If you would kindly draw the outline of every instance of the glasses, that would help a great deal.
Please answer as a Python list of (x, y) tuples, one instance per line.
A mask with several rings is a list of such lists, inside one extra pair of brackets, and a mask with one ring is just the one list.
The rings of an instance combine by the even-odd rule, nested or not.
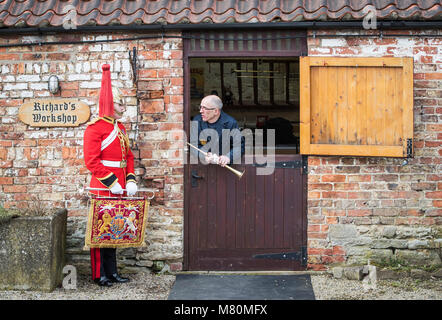
[(203, 109), (207, 111), (214, 110), (217, 108), (209, 108), (205, 106), (200, 105), (200, 108), (198, 109), (202, 110), (203, 110)]

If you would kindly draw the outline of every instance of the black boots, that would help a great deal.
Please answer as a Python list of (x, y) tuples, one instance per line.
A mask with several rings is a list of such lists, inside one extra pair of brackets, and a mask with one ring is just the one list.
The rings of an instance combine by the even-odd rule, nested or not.
[(110, 279), (111, 282), (121, 283), (125, 283), (131, 281), (127, 278), (123, 278), (121, 277), (116, 273), (115, 273), (111, 275), (109, 279)]
[(120, 277), (116, 272), (115, 274), (113, 274), (109, 277), (103, 276), (98, 279), (93, 280), (100, 286), (107, 287), (111, 287), (112, 285), (112, 283), (125, 283), (131, 281), (127, 278)]
[(94, 280), (99, 286), (110, 287), (112, 286), (112, 281), (108, 278), (105, 276), (103, 276), (98, 279), (98, 278)]

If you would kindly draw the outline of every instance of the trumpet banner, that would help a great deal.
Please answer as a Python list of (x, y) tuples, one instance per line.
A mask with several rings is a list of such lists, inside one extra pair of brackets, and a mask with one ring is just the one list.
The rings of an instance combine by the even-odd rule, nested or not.
[(145, 246), (144, 238), (149, 206), (149, 202), (144, 199), (139, 200), (121, 199), (92, 198), (89, 210), (88, 221), (85, 239), (85, 249), (90, 248), (115, 248), (136, 247)]

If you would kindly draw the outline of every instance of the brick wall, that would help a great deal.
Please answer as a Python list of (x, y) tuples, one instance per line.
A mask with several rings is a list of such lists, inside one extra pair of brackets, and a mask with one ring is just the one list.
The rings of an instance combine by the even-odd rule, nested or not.
[[(110, 63), (112, 84), (122, 89), (127, 108), (123, 121), (129, 132), (129, 138), (134, 139), (138, 128), (138, 138), (134, 149), (136, 172), (139, 185), (158, 189), (149, 211), (149, 227), (147, 248), (121, 250), (120, 261), (121, 266), (150, 266), (153, 260), (181, 261), (182, 255), (183, 193), (183, 167), (181, 150), (183, 121), (183, 80), (182, 39), (155, 39), (101, 43), (33, 46), (0, 48), (0, 204), (6, 208), (26, 208), (37, 194), (44, 205), (68, 208), (68, 258), (71, 263), (88, 266), (88, 251), (82, 251), (86, 224), (87, 198), (78, 192), (80, 188), (88, 185), (89, 173), (83, 163), (83, 134), (87, 124), (72, 128), (32, 128), (17, 120), (19, 107), (29, 99), (57, 97), (77, 98), (91, 106), (91, 118), (97, 116), (97, 105), (102, 73), (101, 64)], [(134, 37), (135, 34), (90, 35), (72, 33), (63, 35), (11, 37), (0, 37), (0, 44), (11, 44), (29, 41), (87, 41)], [(135, 47), (138, 51), (138, 87), (134, 84), (128, 51)], [(55, 73), (60, 79), (61, 91), (54, 96), (47, 89), (47, 79)], [(137, 94), (140, 100), (137, 106)]]
[[(366, 264), (368, 259), (380, 262), (384, 259), (396, 259), (415, 264), (431, 264), (440, 263), (440, 248), (442, 241), (442, 177), (441, 173), (442, 155), (442, 127), (440, 123), (442, 112), (442, 48), (440, 39), (432, 37), (398, 37), (394, 38), (338, 37), (308, 38), (308, 54), (312, 56), (347, 56), (370, 57), (391, 56), (400, 57), (405, 56), (414, 58), (414, 139), (415, 157), (405, 166), (402, 159), (397, 159), (366, 157), (309, 157), (308, 200), (308, 241), (309, 269), (322, 269), (337, 264)], [(319, 35), (335, 35), (343, 31), (326, 31), (315, 33)], [(428, 30), (421, 34), (435, 34), (437, 30)], [(408, 35), (408, 31), (391, 31)], [(352, 33), (359, 32), (354, 30), (343, 33)]]
[[(68, 258), (70, 263), (88, 267), (88, 252), (82, 251), (86, 221), (87, 198), (78, 192), (79, 187), (87, 186), (89, 174), (83, 163), (82, 140), (86, 124), (73, 128), (32, 128), (18, 121), (18, 108), (31, 98), (54, 97), (47, 91), (47, 78), (56, 73), (61, 81), (61, 91), (56, 97), (77, 97), (89, 105), (93, 116), (97, 114), (97, 103), (101, 80), (101, 64), (110, 63), (113, 85), (122, 88), (128, 109), (124, 122), (132, 140), (138, 131), (135, 150), (138, 185), (158, 189), (151, 206), (147, 240), (148, 246), (144, 248), (119, 250), (120, 267), (151, 267), (153, 260), (166, 260), (174, 268), (180, 269), (183, 253), (183, 167), (181, 150), (183, 134), (183, 66), (182, 39), (158, 39), (85, 44), (53, 45), (0, 48), (0, 204), (5, 207), (26, 207), (33, 201), (32, 197), (38, 194), (44, 203), (68, 208)], [(308, 39), (309, 55), (358, 56), (414, 56), (415, 134), (415, 158), (403, 167), (401, 159), (350, 157), (309, 157), (308, 200), (308, 249), (310, 269), (323, 269), (333, 264), (366, 263), (368, 258), (373, 260), (393, 257), (419, 264), (440, 263), (440, 259), (434, 247), (441, 244), (442, 191), (441, 186), (442, 127), (440, 123), (442, 91), (441, 77), (441, 40), (432, 37), (368, 38), (353, 38), (339, 37), (313, 38)], [(64, 35), (9, 37), (0, 37), (0, 44), (34, 41), (104, 40), (114, 38), (133, 37), (137, 34), (89, 35), (71, 33)], [(138, 84), (134, 86), (128, 52), (137, 46), (139, 63)]]

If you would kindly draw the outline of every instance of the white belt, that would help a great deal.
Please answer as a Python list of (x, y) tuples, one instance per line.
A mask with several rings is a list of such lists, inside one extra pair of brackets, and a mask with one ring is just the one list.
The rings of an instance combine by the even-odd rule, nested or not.
[(104, 166), (109, 167), (120, 168), (124, 168), (128, 165), (127, 164), (126, 160), (118, 161), (101, 160), (101, 162)]

